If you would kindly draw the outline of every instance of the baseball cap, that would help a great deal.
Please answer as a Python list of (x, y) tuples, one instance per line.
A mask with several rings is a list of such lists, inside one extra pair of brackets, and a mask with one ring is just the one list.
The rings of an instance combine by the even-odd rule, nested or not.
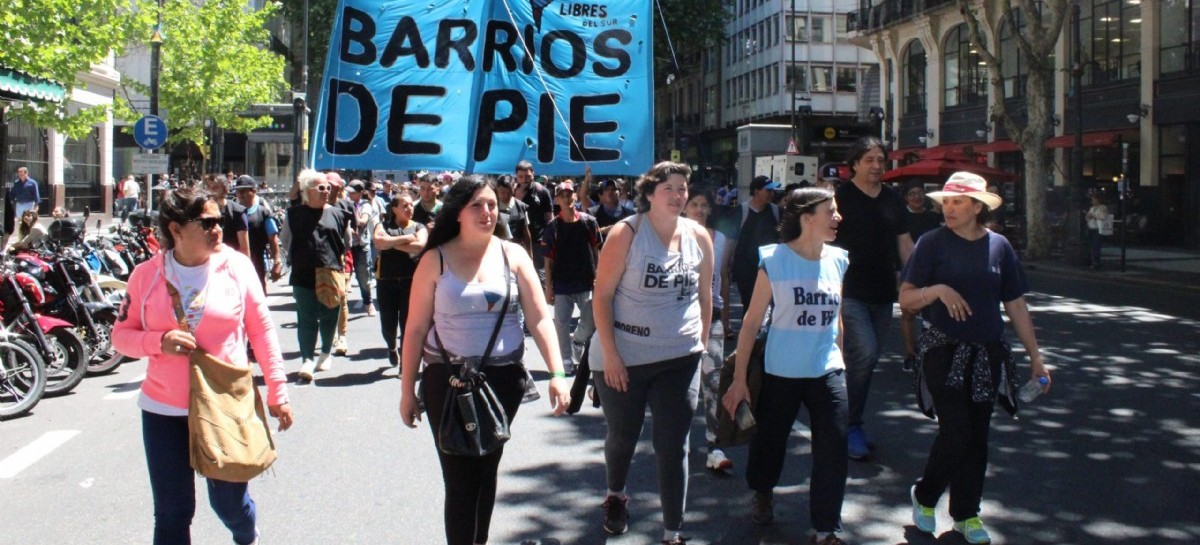
[(365, 189), (365, 185), (363, 181), (359, 180), (353, 180), (348, 187), (348, 192), (363, 192)]
[(771, 191), (782, 189), (783, 187), (781, 183), (771, 180), (765, 176), (759, 176), (754, 178), (750, 186), (750, 191), (756, 191), (762, 189), (773, 190)]
[(819, 178), (827, 180), (842, 180), (841, 169), (839, 164), (835, 163), (827, 163), (820, 166), (818, 170), (818, 174)]
[(565, 181), (560, 183), (555, 186), (555, 195), (559, 194), (566, 191), (575, 192), (575, 188), (573, 183), (569, 181)]
[(601, 181), (598, 186), (600, 190), (604, 190), (610, 187), (614, 187), (620, 189), (622, 185), (620, 179), (607, 179)]
[(240, 175), (236, 180), (235, 189), (257, 189), (257, 183), (253, 177), (249, 175)]

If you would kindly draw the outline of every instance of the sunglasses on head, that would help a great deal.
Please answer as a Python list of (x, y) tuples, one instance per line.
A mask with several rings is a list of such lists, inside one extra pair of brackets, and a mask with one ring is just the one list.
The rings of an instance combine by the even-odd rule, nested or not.
[(222, 217), (201, 217), (189, 221), (188, 223), (199, 223), (203, 230), (211, 230), (220, 225)]

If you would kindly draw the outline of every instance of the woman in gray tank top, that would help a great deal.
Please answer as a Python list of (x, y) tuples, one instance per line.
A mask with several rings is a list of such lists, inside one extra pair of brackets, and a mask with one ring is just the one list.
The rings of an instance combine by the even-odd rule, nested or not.
[(663, 544), (683, 544), (685, 539), (681, 534), (687, 484), (687, 461), (689, 433), (698, 398), (698, 364), (708, 336), (712, 306), (713, 245), (705, 227), (681, 216), (687, 201), (689, 168), (681, 163), (661, 162), (649, 170), (638, 182), (638, 214), (616, 224), (609, 234), (599, 259), (593, 306), (596, 330), (590, 346), (590, 363), (607, 425), (605, 448), (607, 490), (604, 527), (609, 534), (623, 534), (628, 528), (626, 481), (648, 406), (654, 419), (653, 440), (664, 526)]
[[(505, 293), (512, 294), (493, 348), (483, 367), (488, 381), (511, 421), (526, 391), (528, 375), (521, 359), (524, 343), (517, 307), (518, 300), (530, 331), (552, 376), (549, 387), (551, 405), (558, 416), (564, 413), (570, 400), (551, 315), (548, 311), (531, 258), (521, 247), (492, 236), (498, 219), (497, 199), (491, 180), (472, 175), (461, 178), (448, 192), (414, 274), (406, 339), (426, 339), (426, 343), (408, 341), (402, 344), (402, 392), (399, 411), (405, 424), (413, 429), (421, 418), (416, 389), (417, 374), (423, 359), (427, 363), (421, 384), (435, 444), (451, 375), (457, 376), (461, 359), (485, 355), (488, 334), (494, 327), (505, 304)], [(497, 471), (504, 448), (482, 457), (453, 456), (438, 451), (445, 488), (445, 529), (448, 545), (486, 544), (496, 493)], [(433, 336), (434, 324), (451, 362), (444, 362)]]

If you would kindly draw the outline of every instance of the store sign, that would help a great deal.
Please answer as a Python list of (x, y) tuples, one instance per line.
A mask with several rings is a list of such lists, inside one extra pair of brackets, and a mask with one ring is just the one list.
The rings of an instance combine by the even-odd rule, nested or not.
[(528, 159), (540, 175), (579, 174), (587, 164), (595, 171), (614, 174), (641, 174), (653, 161), (652, 3), (641, 0), (614, 0), (585, 3), (550, 0), (478, 0), (470, 2), (437, 2), (406, 0), (341, 0), (336, 15), (317, 114), (312, 164), (319, 169), (461, 170), (479, 173), (511, 173), (516, 162)]

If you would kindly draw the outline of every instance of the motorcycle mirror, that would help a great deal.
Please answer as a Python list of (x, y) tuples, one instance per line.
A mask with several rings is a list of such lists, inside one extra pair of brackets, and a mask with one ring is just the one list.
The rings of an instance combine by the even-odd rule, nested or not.
[(86, 220), (90, 215), (90, 208), (89, 206), (85, 206), (83, 210), (83, 215)]

